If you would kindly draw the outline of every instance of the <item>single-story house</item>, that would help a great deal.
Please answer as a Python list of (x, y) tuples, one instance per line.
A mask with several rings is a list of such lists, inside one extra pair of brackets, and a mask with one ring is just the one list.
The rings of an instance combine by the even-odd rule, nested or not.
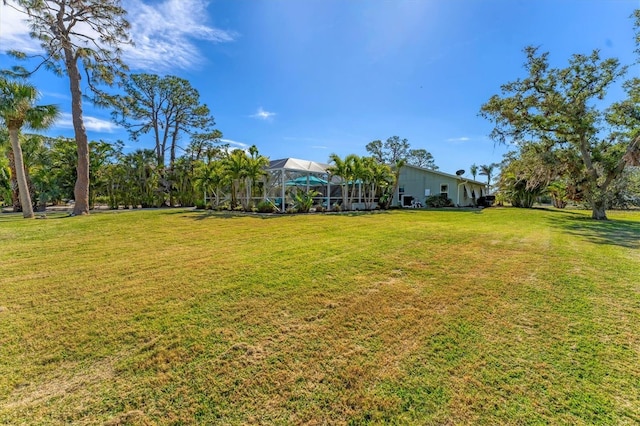
[[(465, 177), (441, 172), (409, 165), (401, 167), (398, 188), (392, 205), (400, 205), (406, 207), (425, 206), (425, 200), (428, 196), (444, 194), (457, 206), (470, 206), (475, 205), (476, 199), (486, 195), (485, 184)], [(339, 178), (328, 173), (329, 164), (292, 158), (285, 158), (271, 161), (267, 169), (270, 177), (266, 186), (264, 197), (270, 199), (282, 212), (286, 209), (287, 189), (294, 186), (304, 189), (314, 189), (320, 193), (318, 201), (327, 206), (331, 206), (342, 199), (340, 191), (341, 187)], [(352, 206), (357, 209), (364, 209), (365, 205), (358, 195)]]
[(393, 205), (410, 206), (414, 206), (418, 203), (424, 206), (426, 198), (430, 196), (444, 194), (457, 206), (470, 206), (474, 205), (476, 200), (482, 196), (486, 196), (486, 184), (463, 176), (449, 174), (441, 172), (409, 165), (405, 165), (400, 170), (398, 188)]

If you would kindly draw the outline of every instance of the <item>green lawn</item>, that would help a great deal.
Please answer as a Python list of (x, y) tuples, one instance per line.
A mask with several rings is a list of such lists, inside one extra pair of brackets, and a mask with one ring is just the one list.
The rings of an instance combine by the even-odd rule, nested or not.
[(0, 214), (0, 424), (470, 424), (640, 424), (640, 212), (610, 212), (606, 224), (589, 220), (589, 212), (495, 209), (480, 211), (396, 211), (371, 214), (249, 216), (181, 210), (108, 212), (73, 218), (51, 213), (46, 220), (26, 221), (13, 214)]

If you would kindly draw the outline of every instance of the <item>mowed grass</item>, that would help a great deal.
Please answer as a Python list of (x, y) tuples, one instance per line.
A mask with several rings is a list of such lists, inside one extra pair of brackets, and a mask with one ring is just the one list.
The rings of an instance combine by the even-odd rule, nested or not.
[(52, 214), (45, 220), (25, 221), (13, 215), (0, 216), (0, 424), (393, 424), (640, 424), (640, 212), (611, 212), (608, 223), (589, 221), (587, 212), (497, 209), (478, 211), (397, 211), (368, 214), (251, 216), (179, 210), (108, 212), (72, 218)]

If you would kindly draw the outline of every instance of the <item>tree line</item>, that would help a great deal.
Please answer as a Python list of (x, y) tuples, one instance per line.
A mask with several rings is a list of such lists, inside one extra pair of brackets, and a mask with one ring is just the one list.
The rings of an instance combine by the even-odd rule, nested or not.
[[(175, 76), (162, 77), (151, 74), (127, 74), (128, 68), (121, 58), (121, 46), (131, 43), (126, 11), (118, 0), (49, 1), (5, 0), (2, 4), (22, 12), (32, 28), (31, 36), (39, 41), (44, 54), (31, 56), (19, 51), (9, 52), (17, 59), (28, 59), (40, 61), (30, 70), (18, 65), (1, 72), (2, 99), (0, 121), (8, 130), (12, 146), (9, 150), (8, 173), (3, 171), (6, 199), (9, 186), (14, 210), (23, 210), (25, 217), (32, 217), (31, 204), (42, 205), (62, 199), (74, 199), (73, 215), (87, 214), (98, 198), (104, 196), (112, 207), (120, 204), (134, 206), (189, 205), (194, 203), (197, 182), (205, 193), (219, 194), (225, 186), (231, 197), (230, 204), (233, 209), (240, 203), (246, 209), (258, 186), (258, 181), (267, 160), (253, 147), (246, 152), (217, 149), (215, 155), (210, 155), (212, 146), (222, 136), (206, 104), (200, 103), (198, 92), (188, 81)], [(42, 160), (28, 166), (24, 164), (19, 135), (22, 128), (44, 129), (54, 121), (59, 112), (55, 106), (38, 106), (36, 89), (24, 81), (14, 82), (8, 78), (27, 78), (42, 66), (68, 78), (70, 86), (72, 118), (75, 137), (75, 157), (70, 153), (70, 139), (29, 137), (29, 161)], [(124, 155), (121, 143), (109, 147), (103, 142), (89, 142), (85, 127), (82, 107), (85, 96), (98, 105), (111, 108), (113, 121), (127, 129), (133, 142), (149, 134), (155, 142), (154, 150), (140, 150)], [(385, 150), (396, 149), (395, 155), (422, 167), (437, 169), (430, 153), (423, 149), (410, 150), (407, 141), (396, 136), (384, 142), (374, 141), (366, 148), (380, 164), (390, 158), (383, 158)], [(360, 177), (381, 174), (372, 169), (370, 161), (355, 161), (356, 155), (345, 160), (349, 166), (343, 171), (352, 177), (355, 173)], [(57, 163), (61, 157), (73, 162), (62, 168), (66, 173), (52, 173), (49, 179), (50, 187), (44, 188), (46, 178), (35, 170), (45, 170), (47, 162)], [(368, 197), (373, 198), (384, 184), (380, 180), (368, 187)], [(83, 93), (80, 86), (81, 74), (85, 75), (89, 93)], [(121, 88), (118, 95), (104, 90), (115, 83)], [(184, 138), (188, 138), (188, 147), (182, 157), (177, 153), (185, 143)], [(199, 156), (207, 151), (206, 162)], [(74, 178), (73, 195), (69, 184)]]
[[(124, 152), (124, 142), (110, 143), (102, 141), (89, 141), (90, 175), (89, 208), (99, 204), (113, 209), (126, 208), (174, 206), (195, 206), (217, 209), (274, 211), (276, 206), (263, 205), (268, 185), (282, 185), (268, 172), (269, 159), (260, 153), (255, 145), (245, 149), (233, 149), (227, 144), (220, 144), (217, 139), (193, 138), (181, 154), (170, 160), (169, 166), (159, 161), (157, 149), (138, 149), (132, 152)], [(44, 211), (48, 205), (59, 204), (73, 199), (77, 172), (77, 151), (74, 139), (26, 133), (15, 133), (21, 147), (22, 167), (18, 168), (14, 159), (14, 149), (6, 129), (0, 131), (0, 148), (7, 156), (0, 156), (0, 203), (13, 206), (14, 211), (23, 211), (24, 217), (33, 217), (35, 211)], [(383, 157), (348, 155), (343, 158), (334, 153), (330, 155), (326, 178), (337, 177), (332, 184), (341, 187), (340, 209), (351, 210), (356, 199), (363, 201), (366, 210), (377, 206), (389, 208), (396, 190), (400, 167), (411, 162), (405, 156), (408, 150), (396, 150), (398, 143), (409, 146), (407, 141), (392, 136), (377, 153)], [(295, 210), (308, 211), (318, 196), (301, 185), (289, 188), (287, 194)], [(17, 185), (18, 170), (23, 170), (24, 186)], [(398, 157), (392, 164), (389, 152), (395, 152)]]
[[(500, 143), (511, 143), (518, 148), (508, 155), (502, 165), (501, 186), (514, 204), (527, 206), (539, 187), (571, 200), (584, 202), (590, 206), (593, 219), (606, 219), (606, 209), (610, 207), (621, 178), (640, 163), (640, 78), (632, 78), (622, 83), (627, 97), (604, 108), (602, 103), (609, 89), (625, 77), (628, 67), (615, 58), (603, 59), (596, 49), (590, 55), (574, 54), (565, 68), (550, 67), (547, 53), (528, 46), (525, 50), (527, 76), (504, 84), (499, 95), (494, 95), (481, 108), (480, 114), (495, 124), (491, 136)], [(125, 9), (118, 0), (52, 0), (45, 2), (26, 0), (3, 0), (3, 6), (15, 8), (24, 14), (31, 27), (31, 36), (40, 42), (43, 53), (30, 58), (41, 61), (29, 70), (19, 64), (1, 73), (6, 76), (24, 78), (43, 67), (68, 78), (70, 90), (75, 149), (74, 215), (88, 214), (91, 204), (91, 149), (84, 123), (83, 98), (88, 97), (97, 104), (113, 108), (113, 119), (128, 130), (133, 141), (150, 132), (155, 140), (155, 177), (147, 179), (169, 196), (169, 204), (174, 205), (175, 188), (185, 183), (178, 180), (179, 168), (178, 142), (184, 137), (207, 144), (221, 137), (207, 106), (200, 103), (197, 92), (187, 81), (174, 76), (162, 77), (145, 74), (130, 75), (121, 57), (121, 46), (131, 43)], [(34, 91), (25, 83), (17, 88), (5, 77), (2, 81), (2, 120), (8, 132), (13, 154), (8, 168), (16, 171), (15, 185), (26, 197), (29, 184), (24, 168), (18, 134), (22, 126), (46, 127), (58, 114), (53, 106), (36, 106)], [(404, 140), (396, 138), (390, 146), (378, 140), (367, 145), (367, 150), (378, 163), (391, 165), (397, 175), (404, 162), (413, 161), (421, 167), (436, 168), (427, 150), (410, 150)], [(253, 185), (241, 184), (244, 178), (236, 178), (231, 181), (234, 203), (241, 198), (250, 198)], [(640, 10), (634, 13), (637, 52), (640, 52)], [(119, 95), (110, 94), (105, 89), (117, 82), (122, 90)], [(17, 59), (30, 59), (24, 52), (13, 51), (12, 55)], [(83, 74), (88, 93), (83, 93), (80, 83)], [(240, 186), (249, 195), (240, 197)], [(151, 152), (141, 152), (142, 157), (151, 157)], [(405, 150), (400, 157), (395, 149)], [(24, 198), (22, 206), (31, 204)]]

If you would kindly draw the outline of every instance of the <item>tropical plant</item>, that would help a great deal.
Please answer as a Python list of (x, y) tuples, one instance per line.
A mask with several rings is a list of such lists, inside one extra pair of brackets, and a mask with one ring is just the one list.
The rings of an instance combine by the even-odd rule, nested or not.
[(246, 200), (245, 209), (250, 209), (253, 203), (252, 198), (258, 195), (257, 191), (259, 187), (258, 183), (267, 176), (266, 168), (269, 164), (269, 158), (259, 154), (258, 149), (254, 144), (248, 150), (248, 154), (245, 163), (245, 171), (244, 175), (245, 179)]
[[(124, 95), (106, 97), (105, 102), (114, 107), (112, 115), (116, 123), (123, 126), (135, 142), (142, 136), (151, 132), (154, 138), (157, 167), (170, 191), (170, 205), (174, 204), (174, 194), (179, 197), (181, 203), (189, 202), (189, 191), (183, 191), (187, 184), (183, 170), (175, 172), (178, 142), (183, 134), (191, 135), (192, 140), (191, 145), (196, 144), (195, 148), (198, 158), (211, 142), (218, 140), (223, 134), (213, 128), (215, 123), (207, 104), (201, 104), (199, 92), (193, 88), (188, 80), (171, 75), (162, 77), (152, 74), (133, 74), (123, 82)], [(165, 155), (169, 151), (168, 169), (165, 171)], [(184, 162), (179, 167), (186, 167)]]
[(487, 177), (487, 191), (491, 192), (491, 183), (494, 171), (495, 167), (496, 169), (497, 164), (493, 163), (486, 165), (480, 165), (479, 168), (479, 174)]
[(329, 157), (331, 165), (326, 171), (331, 175), (336, 176), (340, 179), (340, 183), (342, 199), (342, 204), (343, 208), (346, 208), (348, 204), (349, 184), (349, 180), (351, 179), (351, 171), (347, 161), (342, 159), (341, 157), (334, 153), (331, 153)]
[(44, 129), (50, 126), (59, 114), (58, 108), (53, 105), (37, 106), (33, 103), (39, 98), (35, 86), (25, 83), (10, 80), (0, 76), (0, 119), (8, 129), (15, 165), (15, 171), (24, 218), (33, 218), (34, 214), (30, 194), (26, 177), (22, 151), (19, 141), (20, 130), (24, 126), (34, 129)]
[[(66, 73), (70, 84), (72, 119), (77, 147), (77, 178), (74, 188), (75, 203), (73, 214), (80, 215), (89, 213), (90, 170), (89, 147), (82, 111), (83, 94), (80, 82), (82, 73), (87, 79), (88, 88), (97, 92), (97, 85), (101, 83), (111, 85), (117, 75), (122, 76), (126, 67), (120, 58), (122, 45), (130, 42), (128, 34), (129, 24), (125, 18), (126, 12), (120, 5), (120, 0), (85, 0), (81, 1), (59, 0), (38, 1), (28, 0), (5, 0), (4, 3), (25, 14), (30, 26), (31, 36), (39, 41), (46, 55), (37, 55), (50, 68), (59, 74)], [(22, 67), (15, 67), (13, 72), (22, 75), (31, 74)], [(12, 52), (17, 58), (27, 58), (23, 52)], [(41, 66), (42, 62), (35, 67), (36, 70)]]
[(308, 213), (313, 205), (314, 201), (314, 197), (320, 196), (319, 192), (312, 189), (308, 190), (309, 191), (295, 188), (292, 192), (291, 195), (294, 203), (293, 208), (298, 213)]
[(195, 169), (195, 187), (203, 193), (205, 201), (209, 198), (212, 210), (216, 208), (220, 205), (220, 197), (222, 193), (222, 188), (229, 181), (227, 175), (224, 173), (225, 167), (224, 163), (220, 160), (216, 160), (208, 163), (201, 162)]
[(561, 209), (566, 207), (567, 203), (567, 187), (566, 183), (560, 180), (556, 180), (548, 185), (547, 192), (550, 196), (552, 201), (553, 206)]
[(475, 163), (470, 166), (470, 173), (472, 174), (473, 180), (476, 180), (476, 178), (478, 171), (478, 167)]

